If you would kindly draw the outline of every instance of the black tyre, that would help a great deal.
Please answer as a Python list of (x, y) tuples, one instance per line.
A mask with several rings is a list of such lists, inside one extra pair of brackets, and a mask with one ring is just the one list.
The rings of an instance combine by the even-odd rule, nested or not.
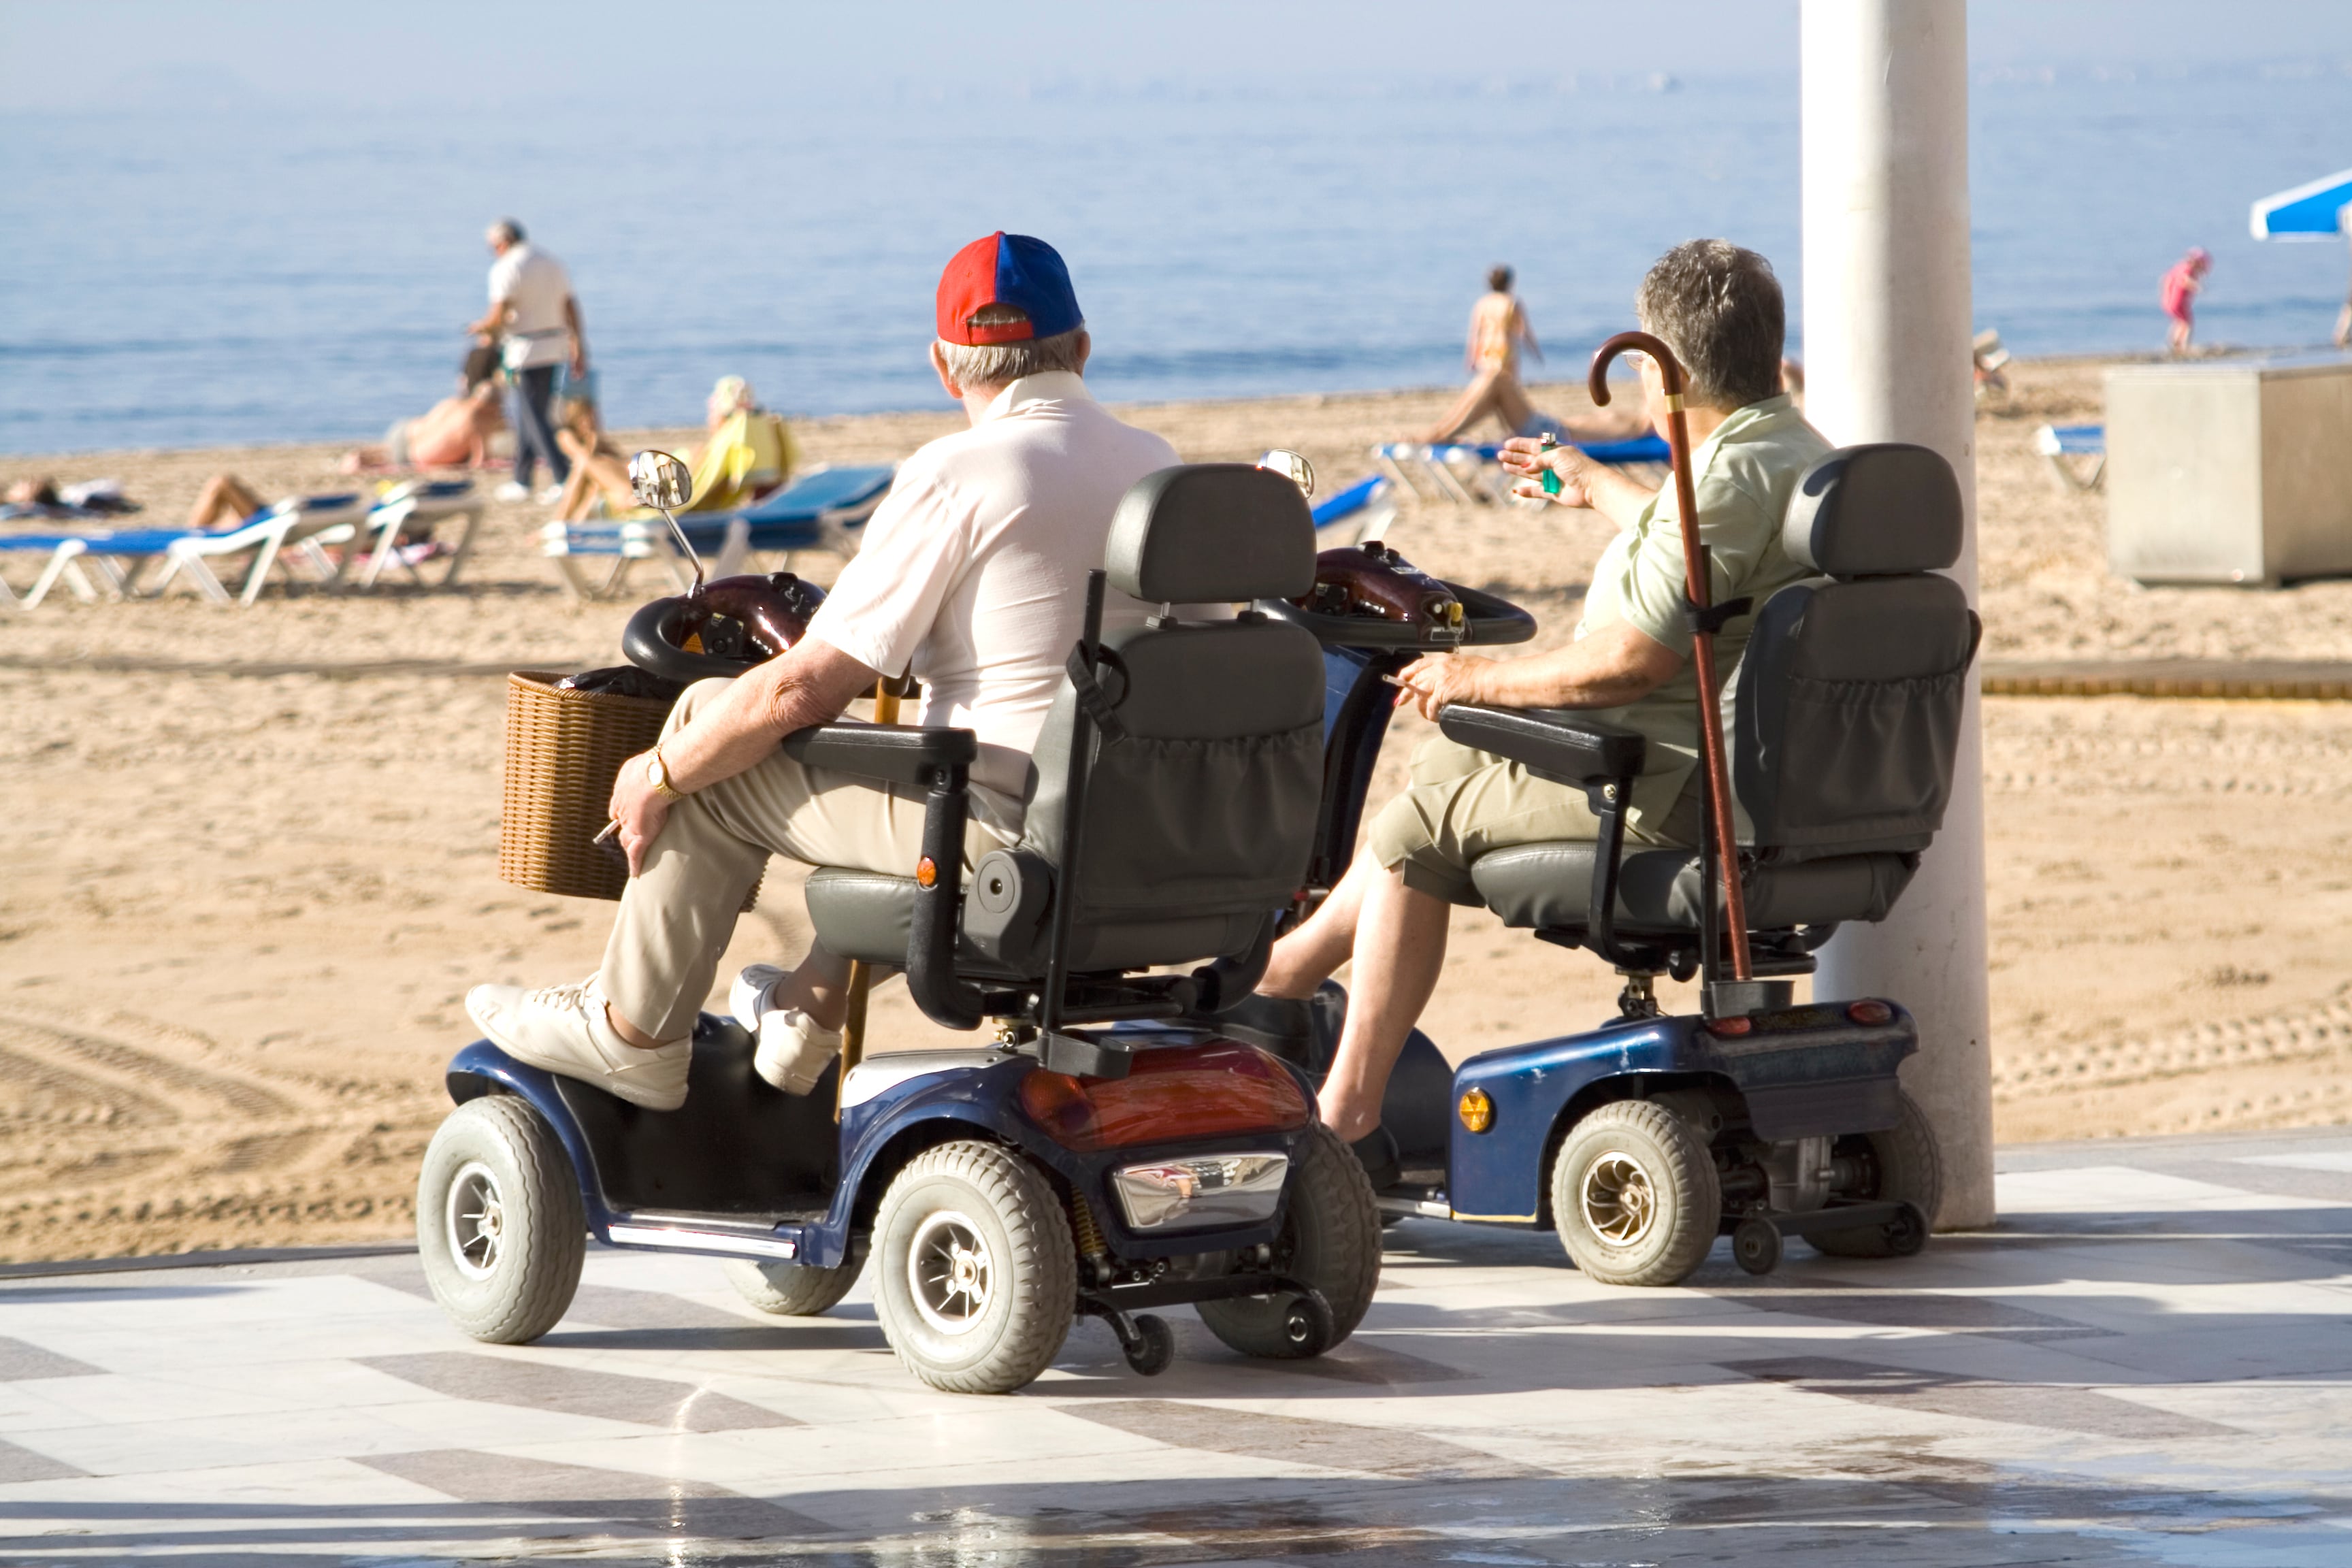
[(511, 1344), (534, 1341), (559, 1322), (575, 1295), (584, 1258), (586, 1226), (577, 1174), (551, 1126), (525, 1101), (509, 1095), (488, 1095), (461, 1104), (438, 1128), (423, 1158), (416, 1210), (421, 1260), (432, 1294), (457, 1328), (481, 1342)]
[(856, 1283), (862, 1270), (862, 1259), (829, 1268), (782, 1261), (736, 1259), (723, 1265), (728, 1279), (747, 1302), (762, 1312), (786, 1316), (818, 1315), (836, 1305)]
[(1299, 1333), (1295, 1299), (1282, 1295), (1199, 1302), (1196, 1311), (1216, 1338), (1243, 1354), (1267, 1359), (1307, 1359), (1335, 1347), (1353, 1332), (1369, 1309), (1380, 1280), (1382, 1228), (1370, 1184), (1353, 1152), (1319, 1121), (1310, 1129), (1290, 1175), (1286, 1213), (1276, 1247), (1275, 1268), (1315, 1288), (1324, 1298), (1331, 1315), (1328, 1332)]
[[(1841, 1194), (1857, 1199), (1911, 1203), (1931, 1225), (1940, 1202), (1942, 1177), (1939, 1149), (1933, 1130), (1909, 1094), (1898, 1090), (1898, 1119), (1895, 1126), (1881, 1131), (1841, 1137), (1833, 1147), (1833, 1157), (1867, 1155), (1872, 1173), (1864, 1187)], [(1924, 1244), (1925, 1236), (1909, 1234), (1913, 1227), (1898, 1223), (1813, 1234), (1807, 1238), (1815, 1248), (1827, 1255), (1853, 1258), (1884, 1258), (1912, 1255)]]
[(995, 1144), (961, 1141), (929, 1149), (913, 1159), (895, 1176), (879, 1206), (872, 1241), (877, 1315), (897, 1356), (919, 1379), (946, 1392), (1006, 1394), (1033, 1381), (1050, 1363), (1067, 1334), (1076, 1303), (1076, 1256), (1066, 1217), (1047, 1179), (1015, 1152)]
[(1641, 1100), (1606, 1103), (1586, 1115), (1570, 1130), (1554, 1161), (1549, 1184), (1553, 1218), (1563, 1247), (1580, 1270), (1602, 1283), (1633, 1286), (1670, 1286), (1686, 1278), (1705, 1259), (1717, 1233), (1721, 1213), (1720, 1182), (1706, 1141), (1685, 1120), (1660, 1105)]

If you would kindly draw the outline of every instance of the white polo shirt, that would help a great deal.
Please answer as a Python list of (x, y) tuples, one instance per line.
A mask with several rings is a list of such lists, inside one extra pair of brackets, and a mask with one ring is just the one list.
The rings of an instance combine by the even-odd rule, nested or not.
[[(1022, 379), (1003, 390), (973, 427), (928, 443), (902, 464), (888, 495), (868, 522), (860, 553), (845, 567), (810, 626), (810, 634), (885, 675), (911, 671), (924, 686), (919, 724), (971, 728), (982, 746), (972, 776), (976, 816), (1017, 829), (1029, 786), (1029, 758), (1083, 624), (1087, 573), (1103, 565), (1115, 505), (1137, 480), (1180, 459), (1164, 437), (1123, 424), (1092, 399), (1079, 375), (1056, 371)], [(1141, 623), (1152, 608), (1113, 589), (1106, 598), (1105, 628)]]
[(509, 370), (532, 369), (565, 362), (570, 345), (564, 307), (572, 291), (568, 274), (560, 260), (525, 242), (511, 247), (494, 260), (488, 274), (488, 300), (493, 306), (504, 304), (511, 308), (503, 362)]

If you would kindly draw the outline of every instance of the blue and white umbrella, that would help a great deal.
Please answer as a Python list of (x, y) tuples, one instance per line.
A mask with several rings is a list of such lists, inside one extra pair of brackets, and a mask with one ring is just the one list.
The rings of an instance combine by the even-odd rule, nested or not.
[(2251, 211), (2251, 229), (2255, 239), (2314, 240), (2333, 238), (2352, 231), (2352, 170), (2347, 170), (2255, 201)]

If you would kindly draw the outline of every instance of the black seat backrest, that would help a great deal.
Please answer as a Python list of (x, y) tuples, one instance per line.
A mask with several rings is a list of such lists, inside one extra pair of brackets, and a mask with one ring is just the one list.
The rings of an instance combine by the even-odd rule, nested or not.
[[(1106, 636), (1101, 681), (1114, 721), (1096, 727), (1074, 926), (1081, 947), (1118, 952), (1122, 966), (1193, 962), (1224, 951), (1197, 951), (1205, 917), (1253, 917), (1212, 922), (1247, 940), (1255, 918), (1290, 900), (1304, 876), (1316, 825), (1321, 784), (1324, 668), (1318, 644), (1307, 631), (1252, 614), (1230, 620), (1176, 621), (1169, 606), (1296, 596), (1310, 590), (1315, 568), (1314, 524), (1304, 496), (1287, 478), (1243, 464), (1174, 467), (1146, 477), (1128, 492), (1116, 513), (1105, 562), (1108, 585), (1162, 608), (1151, 622)], [(1077, 694), (1066, 678), (1034, 752), (1040, 784), (1026, 817), (1023, 847), (1060, 864), (1068, 760)], [(1164, 941), (1145, 931), (1108, 945), (1087, 939), (1087, 928), (1107, 923), (1164, 928)]]
[(1957, 478), (1940, 454), (1915, 445), (1882, 444), (1840, 448), (1814, 463), (1801, 478), (1784, 525), (1783, 546), (1791, 558), (1824, 575), (1776, 592), (1757, 616), (1738, 678), (1732, 757), (1735, 790), (1753, 826), (1753, 843), (1781, 859), (1925, 848), (1940, 826), (1948, 800), (1969, 676), (1980, 629), (1958, 583), (1936, 574), (1958, 561), (1964, 533)]

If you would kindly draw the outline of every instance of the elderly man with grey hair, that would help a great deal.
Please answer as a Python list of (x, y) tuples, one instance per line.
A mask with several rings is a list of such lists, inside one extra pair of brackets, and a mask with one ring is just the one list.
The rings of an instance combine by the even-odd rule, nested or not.
[[(1479, 904), (1468, 869), (1480, 856), (1512, 844), (1598, 837), (1599, 825), (1580, 789), (1534, 777), (1525, 765), (1434, 737), (1414, 753), (1408, 787), (1372, 819), (1356, 862), (1318, 912), (1278, 943), (1258, 991), (1235, 1019), (1250, 1035), (1274, 1044), (1305, 1033), (1305, 999), (1340, 964), (1353, 960), (1354, 987), (1339, 1048), (1321, 1093), (1321, 1117), (1355, 1146), (1377, 1183), (1392, 1173), (1394, 1151), (1378, 1127), (1386, 1079), (1444, 968), (1450, 904)], [(1502, 463), (1523, 479), (1518, 494), (1539, 499), (1544, 470), (1559, 477), (1558, 503), (1598, 511), (1620, 531), (1595, 567), (1574, 642), (1553, 652), (1506, 662), (1462, 655), (1426, 656), (1400, 673), (1400, 700), (1433, 719), (1449, 703), (1592, 710), (1648, 736), (1651, 771), (1636, 783), (1628, 812), (1628, 836), (1649, 844), (1695, 845), (1700, 833), (1697, 686), (1689, 661), (1681, 529), (1671, 483), (1653, 492), (1567, 444), (1548, 451), (1525, 437), (1507, 442)], [(1780, 526), (1799, 475), (1831, 448), (1780, 390), (1785, 305), (1767, 259), (1721, 239), (1678, 245), (1648, 270), (1634, 300), (1640, 325), (1670, 346), (1684, 366), (1700, 536), (1711, 554), (1715, 604), (1747, 595), (1759, 607), (1776, 589), (1810, 574), (1781, 550)], [(1714, 639), (1718, 684), (1727, 684), (1753, 625), (1745, 615), (1732, 619)], [(1650, 408), (1663, 420), (1665, 403), (1656, 364), (1643, 355), (1640, 368)]]
[[(949, 263), (939, 289), (932, 364), (947, 395), (965, 407), (971, 426), (928, 444), (906, 460), (850, 562), (797, 647), (740, 678), (694, 685), (673, 710), (657, 746), (622, 765), (609, 807), (632, 870), (599, 973), (581, 983), (539, 989), (485, 984), (468, 993), (467, 1010), (489, 1038), (514, 1057), (661, 1111), (684, 1103), (692, 1033), (744, 901), (773, 853), (816, 864), (908, 874), (921, 856), (921, 796), (798, 763), (778, 749), (785, 735), (836, 719), (881, 676), (912, 672), (925, 688), (919, 722), (975, 731), (981, 754), (971, 769), (966, 861), (1018, 840), (1034, 778), (1030, 754), (1081, 629), (1087, 574), (1102, 563), (1117, 502), (1136, 481), (1179, 460), (1163, 437), (1123, 424), (1090, 398), (1082, 377), (1091, 346), (1062, 258), (1042, 240), (999, 232), (968, 246)], [(754, 965), (736, 984), (732, 1012), (758, 1035), (754, 1068), (781, 1089), (806, 1093), (839, 1045), (847, 964), (819, 947), (791, 972)], [(1106, 626), (1140, 624), (1151, 608), (1114, 592), (1106, 605)]]

